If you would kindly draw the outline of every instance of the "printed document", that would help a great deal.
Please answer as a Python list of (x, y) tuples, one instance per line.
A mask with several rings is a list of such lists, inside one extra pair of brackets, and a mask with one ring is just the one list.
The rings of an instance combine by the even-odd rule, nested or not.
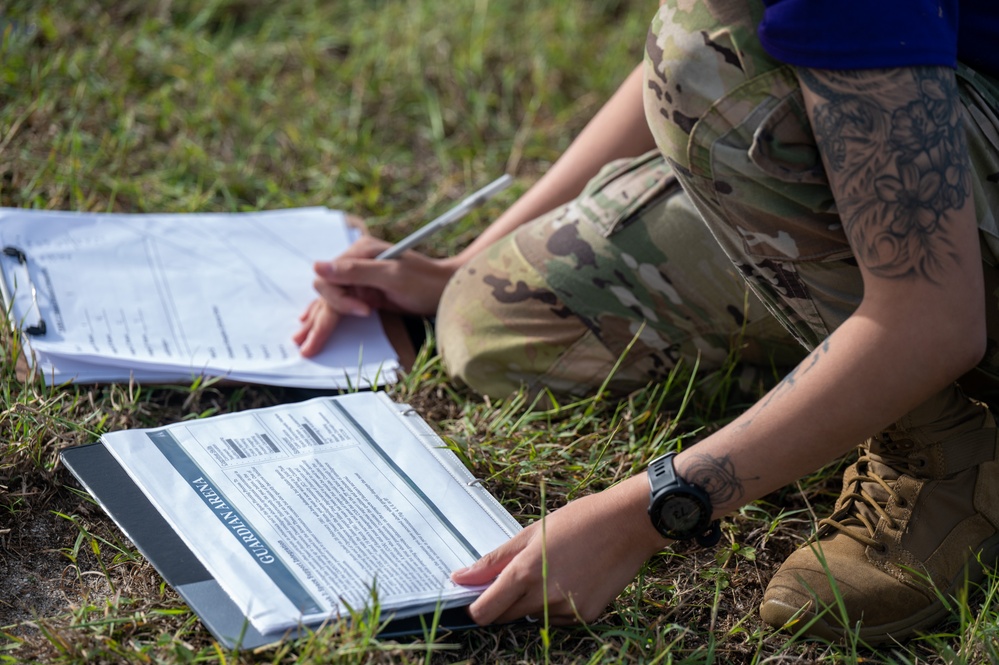
[(179, 423), (157, 429), (112, 432), (101, 437), (116, 459), (261, 633), (272, 633), (365, 609), (377, 598), (384, 616), (402, 617), (470, 603), (483, 589), (461, 587), (450, 581), (450, 572), (472, 563), (520, 531), (516, 521), (482, 487), (422, 419), (404, 405), (396, 405), (383, 393), (363, 392)]
[(325, 350), (312, 359), (302, 358), (290, 337), (300, 325), (298, 317), (314, 298), (312, 263), (341, 254), (353, 241), (343, 213), (322, 208), (231, 214), (111, 214), (38, 211), (0, 208), (0, 266), (10, 318), (22, 332), (28, 359), (47, 382), (127, 380), (131, 376), (141, 381), (186, 381), (201, 375), (258, 383), (313, 388), (367, 387), (395, 381), (399, 361), (376, 316), (344, 319)]

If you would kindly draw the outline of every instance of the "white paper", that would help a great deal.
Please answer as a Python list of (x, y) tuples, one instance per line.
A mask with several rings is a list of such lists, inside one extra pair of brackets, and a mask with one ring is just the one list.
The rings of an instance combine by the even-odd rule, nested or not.
[(370, 604), (372, 588), (376, 589), (383, 613), (400, 617), (470, 602), (482, 589), (460, 587), (450, 581), (449, 572), (470, 564), (514, 535), (520, 527), (472, 478), (460, 462), (415, 414), (405, 415), (382, 393), (359, 393), (181, 423), (158, 429), (115, 432), (102, 437), (105, 445), (260, 632), (266, 634), (363, 609)]
[(170, 376), (183, 381), (202, 375), (278, 385), (323, 388), (363, 387), (395, 381), (399, 362), (376, 316), (363, 318), (346, 317), (320, 355), (304, 359), (290, 338), (300, 325), (298, 317), (314, 298), (312, 262), (340, 254), (352, 243), (344, 215), (321, 207), (256, 213), (147, 215), (95, 214), (0, 209), (0, 246), (19, 249), (27, 259), (26, 265), (5, 254), (0, 259), (11, 300), (10, 317), (22, 330), (44, 319), (46, 334), (22, 336), (39, 371), (49, 382), (127, 379), (130, 374), (140, 380)]

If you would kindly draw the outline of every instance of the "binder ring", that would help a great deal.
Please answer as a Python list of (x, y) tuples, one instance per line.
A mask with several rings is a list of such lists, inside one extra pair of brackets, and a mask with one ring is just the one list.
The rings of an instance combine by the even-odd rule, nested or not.
[[(23, 332), (32, 336), (46, 335), (47, 328), (39, 307), (37, 291), (31, 279), (27, 257), (24, 251), (12, 245), (3, 246), (2, 252), (4, 256), (16, 259), (19, 265), (23, 266), (30, 291), (32, 306), (39, 315), (37, 324), (22, 327)], [(13, 309), (13, 292), (7, 283), (5, 272), (0, 269), (0, 279), (3, 287), (5, 300), (11, 303)]]

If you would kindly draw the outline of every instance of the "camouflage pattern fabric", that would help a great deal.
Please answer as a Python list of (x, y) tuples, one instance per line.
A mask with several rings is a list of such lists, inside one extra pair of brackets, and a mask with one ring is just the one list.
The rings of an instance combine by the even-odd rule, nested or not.
[[(599, 387), (621, 360), (608, 385), (615, 391), (627, 391), (663, 376), (680, 359), (700, 358), (701, 367), (717, 368), (734, 349), (750, 364), (781, 366), (794, 364), (804, 349), (812, 349), (854, 311), (863, 295), (861, 276), (841, 226), (809, 124), (794, 69), (767, 56), (756, 38), (756, 25), (764, 10), (759, 0), (669, 0), (656, 12), (646, 45), (645, 113), (665, 161), (654, 155), (608, 166), (576, 201), (516, 231), (458, 272), (443, 296), (438, 318), (438, 340), (448, 372), (485, 394), (503, 396), (525, 384), (534, 391), (546, 387), (562, 393), (583, 394)], [(989, 349), (979, 371), (991, 386), (999, 386), (999, 134), (999, 89), (994, 81), (962, 66), (957, 73), (966, 115), (988, 297)]]
[[(646, 44), (645, 97), (646, 113), (658, 145), (721, 246), (761, 300), (807, 348), (813, 348), (853, 312), (863, 294), (860, 274), (840, 223), (812, 134), (794, 69), (767, 56), (756, 38), (756, 25), (763, 12), (762, 2), (754, 0), (675, 0), (662, 5), (654, 18)], [(973, 164), (976, 202), (988, 296), (989, 348), (980, 370), (999, 377), (999, 277), (997, 273), (999, 190), (999, 105), (995, 82), (962, 66), (958, 71), (958, 83), (966, 113), (967, 136)]]
[(506, 396), (524, 385), (533, 393), (545, 388), (561, 394), (588, 394), (605, 384), (613, 392), (624, 393), (666, 376), (680, 359), (707, 369), (720, 368), (733, 351), (762, 369), (757, 373), (747, 364), (742, 379), (749, 382), (797, 361), (803, 354), (788, 334), (746, 290), (745, 282), (723, 255), (658, 151), (607, 165), (576, 200), (524, 226), (483, 252), (455, 275), (443, 295), (437, 318), (438, 345), (449, 373), (485, 395)]

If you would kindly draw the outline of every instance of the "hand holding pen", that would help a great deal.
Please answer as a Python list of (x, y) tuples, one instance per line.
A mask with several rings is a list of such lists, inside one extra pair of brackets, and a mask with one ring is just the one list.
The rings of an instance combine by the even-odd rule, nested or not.
[(304, 357), (313, 356), (321, 350), (343, 315), (365, 316), (376, 310), (382, 309), (426, 316), (434, 314), (445, 286), (461, 264), (453, 258), (434, 259), (416, 252), (406, 251), (436, 232), (455, 222), (505, 188), (512, 182), (512, 177), (505, 175), (465, 198), (450, 210), (427, 224), (395, 245), (364, 235), (342, 255), (330, 261), (317, 261), (314, 267), (317, 276), (314, 285), (320, 297), (312, 302), (300, 318), (302, 326), (292, 337)]

